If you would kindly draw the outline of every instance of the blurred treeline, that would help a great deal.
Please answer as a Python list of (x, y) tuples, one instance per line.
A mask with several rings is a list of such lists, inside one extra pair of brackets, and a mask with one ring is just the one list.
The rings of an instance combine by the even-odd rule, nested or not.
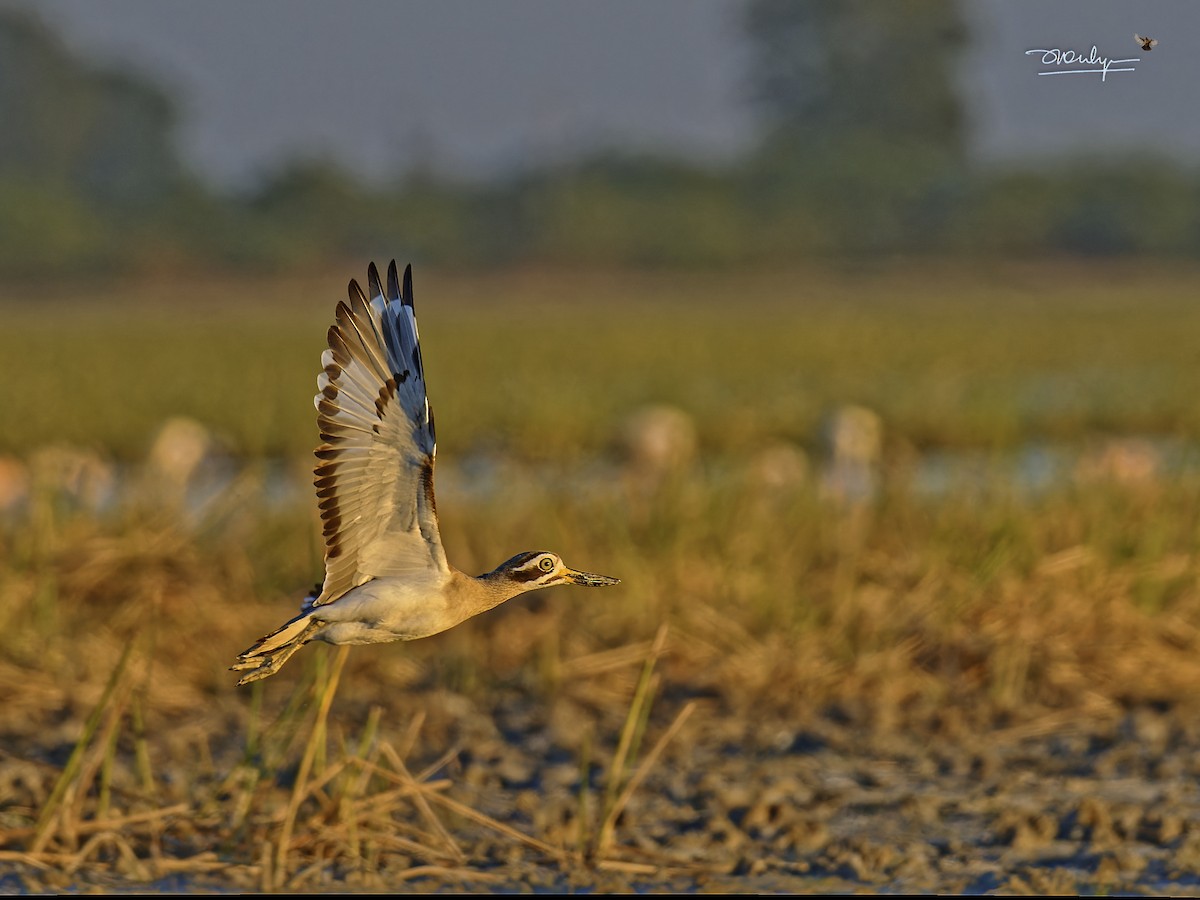
[(415, 167), (388, 184), (366, 184), (330, 161), (293, 161), (244, 194), (222, 194), (186, 168), (176, 146), (177, 105), (161, 87), (127, 70), (97, 67), (77, 57), (33, 14), (0, 9), (0, 274), (12, 276), (210, 266), (270, 268), (379, 253), (462, 266), (513, 262), (692, 266), (790, 262), (796, 259), (898, 253), (1005, 255), (1189, 255), (1200, 250), (1200, 177), (1182, 168), (1129, 161), (996, 171), (973, 164), (967, 151), (968, 113), (953, 75), (969, 36), (954, 0), (883, 4), (866, 0), (750, 0), (741, 13), (753, 51), (749, 88), (760, 115), (761, 138), (744, 158), (720, 166), (608, 151), (568, 164), (538, 167), (484, 182), (450, 179), (430, 167)]

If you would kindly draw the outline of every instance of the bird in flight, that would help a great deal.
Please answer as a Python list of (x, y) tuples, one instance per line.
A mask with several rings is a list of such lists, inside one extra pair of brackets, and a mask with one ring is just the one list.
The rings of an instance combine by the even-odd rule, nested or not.
[(1134, 38), (1144, 52), (1148, 52), (1152, 51), (1154, 47), (1158, 45), (1158, 40), (1143, 36), (1135, 33)]
[(562, 584), (597, 586), (619, 584), (619, 579), (570, 569), (554, 552), (521, 552), (488, 573), (476, 577), (464, 574), (448, 563), (439, 534), (433, 483), (435, 451), (434, 417), (428, 401), (413, 302), (411, 265), (400, 282), (394, 260), (388, 268), (386, 292), (373, 262), (368, 269), (369, 300), (355, 280), (349, 282), (349, 302), (338, 303), (314, 397), (320, 436), (314, 482), (323, 524), (326, 577), (304, 600), (299, 614), (240, 654), (232, 670), (245, 671), (238, 685), (272, 676), (303, 644), (316, 639), (333, 644), (364, 644), (417, 639), (437, 634), (525, 592)]

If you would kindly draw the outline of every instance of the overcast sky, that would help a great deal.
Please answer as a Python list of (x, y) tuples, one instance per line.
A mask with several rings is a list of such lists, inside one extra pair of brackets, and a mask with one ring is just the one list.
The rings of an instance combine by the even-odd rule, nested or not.
[[(341, 0), (0, 0), (5, 5), (34, 6), (77, 50), (94, 59), (131, 64), (166, 84), (183, 101), (182, 148), (190, 162), (219, 183), (236, 186), (290, 156), (327, 154), (373, 178), (397, 171), (419, 153), (453, 173), (486, 174), (528, 161), (571, 155), (598, 144), (661, 149), (705, 159), (730, 158), (755, 140), (753, 116), (745, 101), (747, 48), (739, 30), (740, 0)], [(973, 119), (973, 144), (979, 157), (998, 160), (1069, 153), (1162, 152), (1200, 162), (1200, 2), (1182, 0), (1136, 3), (1119, 0), (963, 0), (974, 43), (963, 63), (960, 83)], [(1038, 77), (1044, 67), (1023, 52), (1032, 48), (1091, 50), (1113, 58), (1138, 57), (1135, 73)], [(1133, 43), (1133, 31), (1161, 38), (1159, 48), (1145, 55)]]

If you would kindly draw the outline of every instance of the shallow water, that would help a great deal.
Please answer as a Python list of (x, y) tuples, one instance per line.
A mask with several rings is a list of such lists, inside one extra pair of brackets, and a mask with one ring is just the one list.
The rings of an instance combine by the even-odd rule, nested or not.
[[(1010, 450), (996, 451), (963, 449), (927, 450), (892, 468), (843, 463), (818, 465), (809, 483), (824, 493), (837, 486), (857, 500), (866, 500), (879, 492), (885, 481), (918, 497), (935, 500), (952, 494), (1000, 487), (1032, 495), (1081, 482), (1142, 482), (1200, 474), (1200, 446), (1172, 437), (1142, 436), (1105, 443), (1030, 442)], [(595, 457), (566, 466), (531, 466), (493, 454), (478, 454), (438, 463), (437, 488), (439, 497), (484, 501), (511, 491), (527, 494), (608, 491), (625, 476), (629, 470), (612, 459)], [(304, 461), (273, 458), (246, 463), (231, 457), (210, 457), (198, 466), (183, 492), (185, 509), (198, 517), (240, 493), (252, 494), (271, 510), (312, 502), (311, 474)], [(98, 514), (110, 513), (136, 491), (159, 492), (173, 488), (149, 479), (143, 467), (113, 466), (110, 480), (86, 502)], [(749, 469), (730, 460), (720, 460), (686, 471), (686, 478), (699, 478), (717, 489), (747, 481)], [(791, 485), (792, 490), (805, 490), (804, 482)], [(18, 504), (6, 511), (11, 516), (22, 508)]]

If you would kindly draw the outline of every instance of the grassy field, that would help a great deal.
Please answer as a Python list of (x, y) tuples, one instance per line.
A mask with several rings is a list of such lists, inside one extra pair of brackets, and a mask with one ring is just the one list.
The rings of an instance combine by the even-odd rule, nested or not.
[[(890, 439), (919, 446), (1007, 447), (1041, 437), (1072, 439), (1098, 432), (1200, 435), (1198, 350), (1185, 336), (1200, 333), (1200, 307), (1194, 302), (1200, 271), (1027, 267), (985, 272), (912, 268), (873, 273), (623, 274), (522, 273), (467, 277), (417, 270), (416, 291), (432, 395), (445, 436), (441, 453), (453, 457), (484, 445), (528, 459), (567, 459), (605, 449), (621, 416), (643, 401), (675, 403), (696, 416), (706, 451), (742, 452), (776, 436), (813, 446), (820, 418), (839, 403), (862, 403), (883, 415)], [(95, 289), (0, 291), (6, 346), (1, 372), (22, 387), (0, 395), (0, 451), (22, 455), (49, 441), (66, 440), (136, 460), (166, 416), (188, 414), (216, 430), (237, 455), (304, 455), (313, 443), (313, 414), (302, 398), (312, 391), (324, 334), (348, 278), (366, 275), (348, 267), (346, 272), (303, 279), (136, 284)]]
[[(299, 280), (162, 284), (4, 292), (0, 451), (28, 491), (0, 514), (0, 870), (0, 887), (30, 889), (122, 886), (282, 888), (743, 886), (803, 890), (892, 882), (918, 889), (963, 889), (979, 882), (900, 868), (916, 851), (883, 834), (841, 838), (820, 772), (797, 776), (826, 747), (843, 747), (879, 779), (881, 758), (919, 773), (933, 752), (986, 760), (989, 745), (1070, 734), (1119, 735), (1145, 709), (1164, 720), (1172, 748), (1200, 767), (1200, 737), (1185, 725), (1200, 693), (1200, 476), (1195, 445), (1200, 436), (1200, 272), (1036, 267), (975, 271), (907, 268), (863, 273), (515, 273), (469, 276), (417, 272), (417, 300), (431, 399), (438, 413), (441, 531), (452, 563), (479, 573), (523, 549), (556, 549), (571, 565), (622, 577), (620, 589), (533, 594), (425, 642), (350, 650), (307, 647), (277, 677), (241, 690), (226, 668), (253, 639), (280, 624), (321, 571), (316, 514), (306, 486), (315, 434), (311, 398), (325, 328), (350, 272)], [(821, 422), (850, 402), (876, 410), (885, 430), (876, 491), (854, 502), (825, 490)], [(648, 402), (674, 404), (695, 418), (700, 454), (689, 467), (650, 475), (624, 464), (618, 438), (628, 413)], [(164, 419), (184, 414), (214, 432), (227, 477), (199, 503), (141, 462)], [(1123, 851), (1145, 857), (1135, 872), (1101, 846), (1092, 875), (1066, 889), (1138, 887), (1154, 851), (1170, 852), (1186, 878), (1200, 875), (1200, 831), (1159, 829), (1146, 850), (1136, 824)], [(932, 452), (985, 459), (982, 475), (935, 492), (915, 491), (913, 473)], [(1034, 490), (1010, 478), (1012, 454), (1047, 443), (1077, 462)], [(759, 452), (782, 441), (808, 454), (809, 477), (770, 483), (758, 477)], [(1152, 437), (1182, 448), (1173, 462), (1152, 455), (1134, 470), (1104, 464), (1113, 439)], [(972, 814), (1019, 850), (1041, 832), (995, 801)], [(1011, 861), (997, 864), (997, 888), (1062, 889)], [(753, 819), (776, 792), (800, 818), (773, 829)], [(491, 489), (470, 480), (480, 458), (503, 473)], [(111, 500), (90, 498), (84, 471), (113, 484)]]

